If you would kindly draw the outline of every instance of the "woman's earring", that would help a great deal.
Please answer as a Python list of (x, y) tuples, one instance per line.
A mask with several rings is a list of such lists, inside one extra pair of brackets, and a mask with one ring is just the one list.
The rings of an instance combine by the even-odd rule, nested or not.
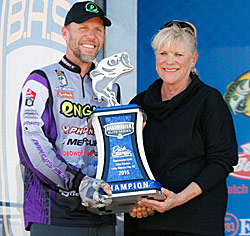
[(192, 67), (191, 69), (191, 73), (194, 75), (198, 75), (198, 73), (195, 67)]

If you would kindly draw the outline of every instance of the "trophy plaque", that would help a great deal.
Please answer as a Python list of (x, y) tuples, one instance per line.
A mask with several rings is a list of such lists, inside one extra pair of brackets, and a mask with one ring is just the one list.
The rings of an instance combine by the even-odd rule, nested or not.
[[(112, 203), (108, 206), (100, 208), (89, 208), (89, 210), (97, 213), (108, 214), (128, 212), (137, 205), (137, 201), (144, 198), (163, 200), (165, 196), (161, 194), (161, 184), (156, 181), (149, 167), (145, 154), (143, 146), (143, 138), (142, 134), (143, 124), (146, 120), (146, 115), (139, 106), (134, 104), (128, 105), (119, 105), (112, 90), (113, 85), (120, 75), (130, 72), (134, 69), (130, 64), (128, 54), (124, 52), (104, 59), (98, 64), (97, 68), (90, 73), (92, 80), (94, 91), (99, 100), (103, 98), (108, 102), (108, 107), (97, 108), (92, 112), (90, 123), (94, 128), (97, 141), (98, 155), (98, 161), (96, 179), (102, 179), (110, 185), (112, 192)], [(103, 82), (102, 86), (97, 84)]]

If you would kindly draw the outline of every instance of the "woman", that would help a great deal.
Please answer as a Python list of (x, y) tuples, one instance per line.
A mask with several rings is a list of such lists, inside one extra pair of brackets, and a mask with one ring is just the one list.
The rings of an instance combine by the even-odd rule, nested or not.
[(205, 235), (209, 236), (224, 235), (224, 219), (227, 202), (226, 178), (238, 161), (237, 146), (231, 115), (220, 93), (215, 89), (204, 84), (193, 71), (198, 57), (195, 26), (187, 22), (174, 21), (165, 24), (154, 38), (152, 42), (152, 46), (155, 52), (156, 62), (156, 68), (159, 78), (145, 91), (136, 96), (131, 102), (140, 105), (146, 112), (148, 119), (143, 132), (145, 152), (152, 171), (157, 181), (163, 185), (162, 192), (167, 198), (163, 202), (144, 199), (139, 201), (139, 206), (155, 209), (155, 215), (141, 218), (141, 212), (134, 211), (125, 217), (125, 235), (130, 236), (165, 235), (177, 236)]

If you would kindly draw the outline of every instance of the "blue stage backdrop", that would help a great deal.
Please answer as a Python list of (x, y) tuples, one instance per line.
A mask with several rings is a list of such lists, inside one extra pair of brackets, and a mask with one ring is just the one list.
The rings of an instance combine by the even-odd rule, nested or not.
[(157, 32), (161, 25), (172, 20), (180, 20), (192, 22), (196, 26), (198, 33), (198, 49), (199, 55), (198, 62), (196, 67), (199, 72), (201, 80), (210, 85), (218, 89), (224, 96), (232, 112), (239, 148), (239, 164), (235, 167), (234, 172), (227, 178), (229, 199), (225, 223), (225, 232), (226, 236), (242, 235), (250, 235), (250, 202), (249, 198), (250, 176), (250, 98), (250, 34), (248, 30), (250, 27), (250, 20), (249, 16), (250, 8), (249, 0), (208, 0), (204, 1), (196, 0), (191, 0), (187, 1), (183, 0), (156, 0), (152, 1), (148, 0), (138, 0), (138, 49), (137, 53), (138, 61), (137, 67), (138, 75), (138, 92), (142, 91), (157, 78), (157, 74), (155, 70), (155, 57), (150, 45), (153, 37)]

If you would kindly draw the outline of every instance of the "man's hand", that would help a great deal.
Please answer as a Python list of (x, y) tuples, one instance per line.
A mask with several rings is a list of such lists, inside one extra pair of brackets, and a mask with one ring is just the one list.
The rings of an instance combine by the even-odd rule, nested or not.
[[(109, 184), (102, 180), (92, 178), (88, 176), (85, 176), (82, 180), (79, 187), (79, 193), (82, 201), (82, 205), (86, 207), (89, 206), (94, 208), (98, 208), (106, 206), (110, 204), (112, 200), (111, 198), (112, 194)], [(108, 195), (103, 195), (99, 193), (99, 189), (103, 189), (107, 194)]]

